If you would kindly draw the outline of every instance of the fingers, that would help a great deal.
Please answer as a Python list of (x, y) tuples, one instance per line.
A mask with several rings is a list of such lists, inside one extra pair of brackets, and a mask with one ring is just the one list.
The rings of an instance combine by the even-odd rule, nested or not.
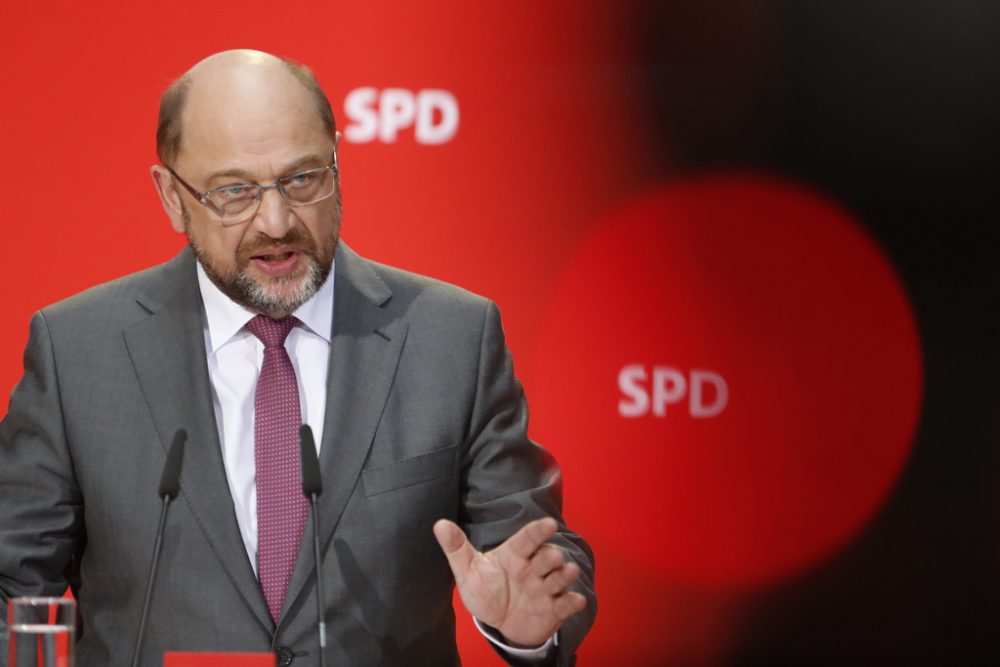
[(434, 524), (433, 529), (434, 534), (446, 557), (457, 582), (461, 582), (467, 573), (477, 552), (459, 526), (449, 520), (441, 519)]
[(558, 569), (553, 571), (542, 580), (542, 589), (547, 593), (554, 596), (562, 593), (580, 578), (581, 574), (580, 568), (574, 563), (569, 563)]
[(577, 612), (582, 611), (586, 606), (586, 599), (582, 594), (575, 592), (568, 592), (555, 599), (554, 606), (554, 610), (561, 623)]
[(524, 526), (505, 543), (512, 555), (526, 560), (530, 559), (543, 544), (556, 533), (558, 526), (555, 520), (550, 517), (547, 517), (530, 522)]
[(567, 588), (580, 578), (581, 572), (579, 566), (571, 562), (567, 563), (564, 553), (559, 547), (549, 544), (545, 544), (532, 556), (528, 566), (529, 576), (538, 578), (542, 592), (552, 596), (557, 596), (565, 592)]
[(532, 575), (543, 578), (551, 572), (563, 566), (565, 562), (565, 558), (560, 548), (550, 544), (543, 544), (531, 557), (529, 564), (529, 571)]

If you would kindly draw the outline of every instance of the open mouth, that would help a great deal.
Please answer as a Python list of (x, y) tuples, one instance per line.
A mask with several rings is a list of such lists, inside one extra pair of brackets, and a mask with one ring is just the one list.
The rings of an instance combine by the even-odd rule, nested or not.
[(296, 273), (300, 266), (303, 255), (302, 251), (294, 249), (276, 249), (260, 251), (250, 256), (249, 263), (265, 274), (275, 278), (287, 278)]
[(278, 263), (291, 258), (294, 253), (290, 251), (285, 252), (268, 254), (254, 255), (252, 259), (270, 263)]

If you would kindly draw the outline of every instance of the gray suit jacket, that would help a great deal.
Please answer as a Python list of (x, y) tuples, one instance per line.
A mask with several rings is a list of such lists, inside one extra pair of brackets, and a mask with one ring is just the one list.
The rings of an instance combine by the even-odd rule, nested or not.
[[(204, 316), (192, 252), (186, 249), (168, 263), (95, 288), (38, 312), (32, 320), (24, 376), (12, 393), (9, 412), (0, 426), (0, 597), (61, 593), (69, 582), (77, 596), (82, 623), (78, 647), (78, 666), (129, 664), (161, 505), (156, 491), (167, 448), (177, 428), (189, 431), (179, 497), (171, 506), (142, 658), (143, 665), (159, 665), (164, 650), (268, 651), (286, 647), (296, 654), (294, 665), (318, 665), (314, 568), (307, 529), (280, 623), (273, 625), (240, 537), (223, 467), (203, 344)], [(566, 622), (560, 632), (559, 662), (567, 665), (595, 616), (592, 555), (587, 545), (562, 525), (557, 468), (549, 455), (526, 437), (526, 401), (513, 373), (495, 304), (458, 288), (364, 260), (341, 243), (336, 256), (335, 309), (321, 465), (324, 489), (320, 505), (329, 665), (457, 665), (450, 570), (431, 532), (433, 521), (444, 516), (460, 522), (480, 550), (498, 544), (531, 519), (550, 514), (560, 520), (558, 543), (585, 572), (578, 588), (589, 597), (588, 610)], [(0, 665), (5, 664), (7, 647), (0, 645)]]

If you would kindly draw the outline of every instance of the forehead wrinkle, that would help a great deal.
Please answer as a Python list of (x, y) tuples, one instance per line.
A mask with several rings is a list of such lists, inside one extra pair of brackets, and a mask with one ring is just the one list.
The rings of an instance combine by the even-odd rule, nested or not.
[[(280, 174), (279, 178), (307, 169), (327, 166), (328, 158), (321, 157), (317, 154), (311, 154), (298, 158), (274, 172)], [(257, 182), (257, 176), (246, 169), (236, 167), (223, 169), (211, 172), (207, 177), (208, 182), (221, 178), (239, 178), (249, 182)]]
[(198, 156), (218, 154), (222, 151), (236, 151), (243, 154), (254, 155), (270, 152), (276, 142), (286, 145), (291, 143), (308, 141), (314, 130), (308, 123), (299, 123), (294, 115), (282, 109), (272, 109), (269, 117), (251, 112), (238, 118), (210, 107), (204, 114), (193, 114), (188, 120), (188, 140), (185, 152)]

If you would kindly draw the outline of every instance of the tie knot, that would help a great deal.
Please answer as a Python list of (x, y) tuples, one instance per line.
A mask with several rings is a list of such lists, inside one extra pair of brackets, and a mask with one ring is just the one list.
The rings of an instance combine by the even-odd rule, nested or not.
[(263, 315), (258, 315), (247, 323), (246, 328), (264, 344), (265, 348), (282, 347), (286, 338), (297, 322), (296, 318), (288, 316), (278, 320), (274, 320)]

